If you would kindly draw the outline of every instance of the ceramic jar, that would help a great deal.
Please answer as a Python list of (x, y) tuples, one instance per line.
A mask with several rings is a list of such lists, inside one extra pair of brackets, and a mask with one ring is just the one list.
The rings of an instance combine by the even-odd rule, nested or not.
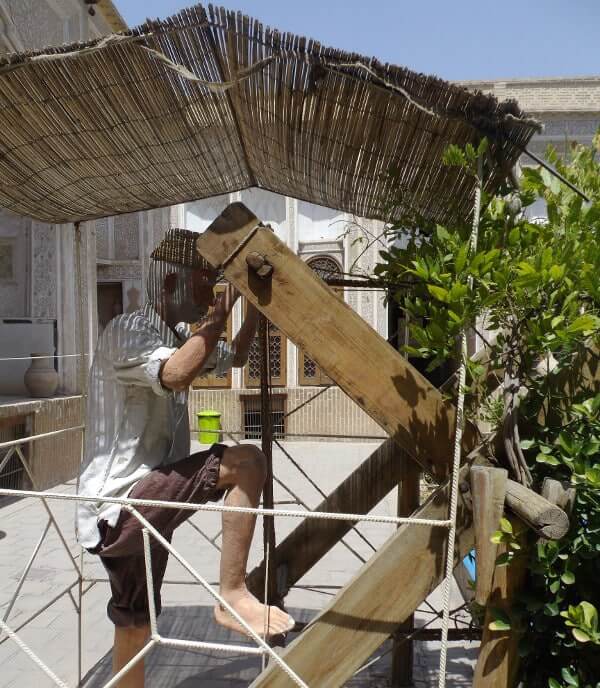
[(24, 384), (29, 393), (33, 397), (50, 397), (54, 395), (58, 387), (59, 381), (59, 376), (53, 366), (53, 358), (52, 354), (44, 352), (42, 353), (31, 353), (32, 361), (24, 376)]

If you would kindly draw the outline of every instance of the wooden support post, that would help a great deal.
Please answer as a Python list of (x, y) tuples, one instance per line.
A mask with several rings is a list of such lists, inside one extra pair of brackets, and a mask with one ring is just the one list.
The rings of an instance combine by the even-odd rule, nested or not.
[[(281, 656), (308, 685), (320, 688), (338, 688), (346, 683), (362, 664), (423, 601), (439, 584), (444, 576), (444, 554), (448, 533), (447, 528), (430, 525), (417, 525), (409, 523), (401, 526), (332, 601), (290, 645)], [(471, 496), (467, 484), (459, 497), (455, 551), (455, 562), (459, 562), (473, 546), (474, 541), (469, 500)], [(426, 519), (447, 520), (449, 501), (449, 485), (446, 481), (413, 516)], [(290, 679), (278, 666), (271, 663), (252, 684), (252, 688), (289, 688)], [(468, 476), (468, 467), (461, 470), (461, 482)]]
[[(400, 625), (397, 631), (393, 636), (391, 683), (392, 688), (406, 688), (413, 685), (413, 641), (401, 636), (414, 630), (414, 614), (411, 614), (405, 622)], [(420, 505), (420, 483), (421, 473), (415, 461), (404, 461), (401, 465), (401, 477), (398, 488), (398, 516), (410, 516)]]
[[(453, 446), (456, 410), (451, 403), (341, 299), (296, 255), (267, 228), (260, 227), (258, 219), (240, 202), (227, 207), (197, 242), (197, 250), (214, 266), (223, 266), (226, 278), (275, 325), (306, 352), (348, 395), (389, 433), (393, 438), (427, 470), (441, 479), (447, 476), (450, 459), (449, 448)], [(246, 260), (249, 254), (258, 254), (273, 270), (267, 279), (261, 278)], [(463, 453), (469, 453), (478, 443), (478, 431), (468, 422), (463, 439)], [(249, 262), (258, 265), (255, 255)]]
[(476, 584), (475, 601), (482, 606), (486, 605), (491, 592), (498, 546), (491, 542), (491, 537), (498, 528), (503, 513), (507, 486), (508, 472), (503, 469), (480, 466), (473, 466), (470, 473), (473, 504), (473, 515), (475, 535), (476, 559)]
[[(494, 619), (491, 609), (510, 610), (516, 595), (523, 585), (526, 574), (525, 558), (520, 558), (508, 566), (497, 566), (494, 573), (493, 588), (486, 611), (485, 620), (479, 655), (473, 682), (473, 688), (514, 688), (519, 664), (518, 644), (520, 637), (516, 630), (502, 631), (491, 631), (488, 626)], [(520, 527), (519, 520), (513, 517), (511, 520), (516, 533)], [(499, 545), (500, 554), (507, 552), (506, 545)], [(525, 537), (521, 544), (525, 547)]]
[[(414, 463), (393, 441), (387, 440), (374, 452), (323, 501), (316, 507), (316, 511), (355, 513), (368, 513), (397, 485), (401, 475), (402, 468), (405, 463)], [(278, 546), (271, 555), (271, 560), (276, 568), (278, 577), (282, 584), (281, 594), (285, 595), (291, 586), (295, 584), (328, 552), (348, 533), (354, 524), (350, 522), (335, 520), (317, 520), (308, 518), (300, 523)], [(259, 594), (264, 587), (264, 561), (247, 576), (247, 585), (254, 594)]]
[(548, 539), (560, 539), (566, 534), (569, 528), (569, 519), (566, 513), (559, 507), (546, 499), (536, 492), (510, 479), (507, 482), (506, 504), (514, 514), (521, 519), (541, 537)]

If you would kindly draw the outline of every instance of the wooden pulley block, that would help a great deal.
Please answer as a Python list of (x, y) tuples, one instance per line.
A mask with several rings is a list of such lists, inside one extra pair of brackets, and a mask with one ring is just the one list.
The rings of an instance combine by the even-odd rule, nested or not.
[(257, 275), (261, 279), (267, 279), (273, 274), (273, 266), (268, 262), (264, 256), (256, 252), (251, 252), (246, 257), (246, 263)]

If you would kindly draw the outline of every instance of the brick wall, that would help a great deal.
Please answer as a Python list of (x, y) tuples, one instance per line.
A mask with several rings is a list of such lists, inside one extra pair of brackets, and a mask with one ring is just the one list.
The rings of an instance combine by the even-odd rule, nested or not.
[(495, 95), (499, 100), (510, 99), (516, 99), (524, 110), (531, 113), (552, 112), (600, 112), (600, 75), (590, 77), (503, 80), (493, 81), (466, 81), (458, 83), (472, 90), (477, 89)]
[[(285, 429), (289, 439), (293, 441), (301, 441), (306, 434), (342, 435), (347, 436), (374, 436), (385, 438), (385, 433), (378, 424), (374, 421), (338, 387), (332, 387), (288, 417), (285, 422)], [(260, 393), (256, 390), (228, 390), (193, 390), (190, 394), (189, 410), (190, 414), (190, 427), (195, 430), (197, 426), (196, 412), (205, 409), (212, 409), (222, 412), (221, 425), (223, 429), (239, 432), (243, 429), (242, 406), (240, 396)], [(322, 389), (317, 387), (278, 388), (274, 394), (286, 394), (286, 413), (298, 407)], [(348, 438), (348, 441), (361, 441), (354, 439)], [(329, 438), (333, 441), (341, 441), (335, 438)]]

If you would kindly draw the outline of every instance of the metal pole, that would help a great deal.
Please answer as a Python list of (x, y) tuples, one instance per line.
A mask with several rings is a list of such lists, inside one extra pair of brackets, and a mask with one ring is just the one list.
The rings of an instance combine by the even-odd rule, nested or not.
[[(85, 366), (85, 339), (84, 324), (82, 256), (81, 245), (82, 239), (80, 222), (75, 222), (76, 251), (76, 269), (79, 313), (79, 322), (78, 327), (80, 356), (78, 370), (78, 385), (81, 396), (81, 404), (80, 413), (83, 418), (87, 404), (86, 373)], [(82, 655), (83, 649), (83, 588), (84, 566), (84, 551), (82, 547), (78, 559), (78, 571), (77, 592), (78, 596), (77, 615), (77, 656), (78, 686), (81, 686), (83, 677)], [(79, 494), (79, 480), (85, 445), (85, 421), (82, 417), (82, 426), (80, 456), (80, 462), (76, 484), (76, 490)]]
[(567, 179), (554, 168), (542, 159), (531, 152), (528, 148), (523, 148), (524, 152), (535, 161), (549, 172), (581, 197), (585, 201), (589, 203), (590, 199), (579, 189), (571, 182)]
[[(270, 387), (269, 325), (268, 320), (261, 314), (259, 320), (258, 329), (260, 350), (261, 372), (260, 388), (261, 396), (261, 440), (262, 450), (267, 460), (267, 475), (263, 492), (263, 508), (274, 508), (273, 483), (272, 434)], [(263, 535), (266, 569), (266, 575), (265, 604), (271, 605), (278, 602), (276, 571), (274, 557), (266, 555), (274, 554), (276, 545), (275, 539), (274, 518), (265, 516), (263, 520)]]

